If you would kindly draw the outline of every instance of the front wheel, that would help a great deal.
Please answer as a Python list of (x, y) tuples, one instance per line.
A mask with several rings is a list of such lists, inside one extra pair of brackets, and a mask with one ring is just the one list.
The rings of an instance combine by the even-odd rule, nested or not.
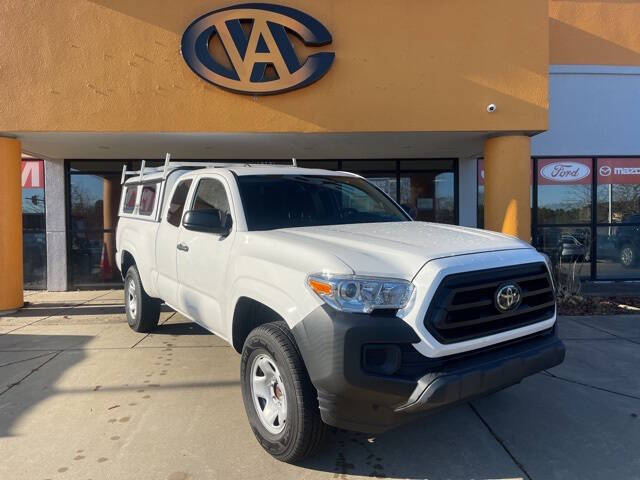
[(134, 265), (129, 268), (126, 274), (124, 292), (125, 307), (128, 323), (131, 329), (137, 332), (147, 333), (156, 328), (159, 320), (161, 303), (159, 299), (152, 298), (147, 294), (142, 285), (137, 267)]
[(627, 244), (622, 247), (620, 251), (620, 263), (626, 268), (631, 268), (636, 264), (637, 260), (637, 255), (635, 250), (632, 246)]
[(250, 425), (257, 439), (264, 449), (278, 460), (290, 463), (298, 461), (312, 454), (321, 444), (328, 428), (321, 420), (315, 388), (312, 385), (292, 334), (284, 322), (274, 322), (265, 324), (253, 330), (248, 337), (243, 348), (241, 367), (242, 391), (245, 408)]

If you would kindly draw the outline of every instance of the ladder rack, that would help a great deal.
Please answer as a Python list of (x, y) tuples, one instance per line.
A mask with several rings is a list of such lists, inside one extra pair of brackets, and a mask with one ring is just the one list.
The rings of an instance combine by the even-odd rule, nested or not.
[[(153, 178), (157, 181), (165, 181), (172, 168), (186, 167), (215, 168), (223, 168), (237, 166), (239, 165), (249, 167), (258, 166), (262, 167), (269, 166), (279, 166), (281, 165), (258, 163), (253, 163), (207, 162), (171, 162), (171, 157), (170, 153), (166, 153), (164, 167), (150, 167), (146, 168), (146, 160), (142, 160), (140, 170), (135, 171), (127, 169), (126, 163), (123, 167), (121, 177), (121, 184), (124, 184), (128, 177), (139, 176), (138, 182), (142, 183), (144, 178), (145, 173), (149, 174), (162, 172), (162, 178)], [(296, 158), (291, 158), (292, 166), (297, 168), (297, 162)]]

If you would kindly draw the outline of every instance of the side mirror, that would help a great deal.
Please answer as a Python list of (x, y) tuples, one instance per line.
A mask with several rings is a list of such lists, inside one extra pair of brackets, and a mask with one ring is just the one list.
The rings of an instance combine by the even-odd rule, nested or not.
[(221, 217), (222, 216), (220, 211), (216, 209), (212, 209), (208, 210), (192, 210), (186, 212), (183, 218), (183, 225), (185, 229), (194, 231), (219, 234), (225, 237), (229, 232), (230, 226), (225, 225)]

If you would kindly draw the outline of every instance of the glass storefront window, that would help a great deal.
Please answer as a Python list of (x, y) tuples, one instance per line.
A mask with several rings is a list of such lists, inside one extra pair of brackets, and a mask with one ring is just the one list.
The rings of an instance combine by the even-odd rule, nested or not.
[(598, 158), (597, 163), (597, 220), (599, 225), (597, 229), (597, 277), (601, 279), (621, 278), (619, 279), (640, 278), (640, 158)]
[[(588, 271), (593, 279), (640, 279), (640, 158), (581, 158), (577, 159), (538, 159), (538, 188), (537, 223), (534, 227), (536, 246), (550, 254), (556, 263), (563, 260), (566, 269), (566, 256), (558, 251), (578, 252), (576, 264), (580, 271), (580, 276), (587, 276), (584, 271)], [(548, 225), (563, 223), (562, 228), (553, 228)], [(582, 262), (581, 255), (585, 248), (587, 252)], [(591, 193), (595, 187), (595, 203)], [(556, 239), (560, 234), (560, 242)]]
[(597, 228), (597, 268), (598, 278), (604, 279), (619, 278), (640, 278), (640, 214), (636, 219), (639, 225), (629, 226), (609, 226)]
[(539, 251), (546, 253), (561, 274), (568, 275), (573, 275), (583, 278), (587, 278), (591, 276), (591, 265), (590, 261), (591, 253), (591, 228), (587, 227), (539, 227), (536, 232), (536, 237), (534, 243)]
[(538, 164), (538, 192), (537, 219), (539, 224), (572, 224), (591, 223), (592, 185), (591, 159), (539, 159)]
[(47, 277), (46, 262), (45, 192), (44, 165), (43, 160), (23, 160), (22, 165), (22, 211), (23, 233), (23, 261), (24, 289), (46, 289)]
[(600, 158), (597, 163), (598, 175), (597, 201), (598, 223), (614, 223), (627, 222), (629, 215), (640, 214), (640, 158)]
[(379, 160), (305, 161), (298, 161), (299, 165), (305, 167), (335, 169), (352, 172), (362, 175), (396, 201), (416, 220), (452, 224), (456, 223), (456, 160), (450, 159), (420, 159), (390, 160), (383, 159)]
[[(117, 213), (120, 196), (120, 175), (107, 173), (101, 174), (83, 174), (72, 172), (70, 185), (71, 219), (72, 230), (100, 230), (113, 228), (109, 225), (105, 226), (105, 220), (112, 225), (117, 217)], [(115, 211), (112, 207), (115, 202)]]
[(107, 284), (117, 284), (119, 280), (119, 273), (109, 253), (115, 253), (115, 232), (81, 231), (71, 231), (71, 277), (74, 287), (92, 287)]
[(455, 222), (455, 205), (454, 176), (453, 172), (425, 172), (423, 173), (402, 174), (400, 178), (400, 203), (415, 220), (452, 224)]
[(394, 174), (394, 177), (384, 176), (379, 177), (375, 176), (367, 176), (367, 179), (392, 198), (397, 202), (398, 201), (397, 194), (397, 180)]
[(115, 263), (115, 230), (118, 218), (118, 211), (121, 191), (120, 174), (124, 162), (101, 162), (84, 161), (70, 163), (69, 193), (71, 230), (69, 238), (70, 260), (70, 285), (75, 288), (98, 288), (102, 286), (116, 286), (121, 284), (121, 279)]

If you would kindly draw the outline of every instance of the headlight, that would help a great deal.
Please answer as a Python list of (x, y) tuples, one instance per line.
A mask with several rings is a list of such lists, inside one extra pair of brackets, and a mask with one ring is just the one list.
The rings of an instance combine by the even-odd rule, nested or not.
[(317, 274), (308, 276), (307, 282), (310, 288), (329, 305), (339, 311), (369, 313), (375, 309), (401, 309), (405, 307), (411, 298), (414, 288), (410, 282), (403, 280), (373, 277), (353, 276), (335, 276), (323, 274)]

